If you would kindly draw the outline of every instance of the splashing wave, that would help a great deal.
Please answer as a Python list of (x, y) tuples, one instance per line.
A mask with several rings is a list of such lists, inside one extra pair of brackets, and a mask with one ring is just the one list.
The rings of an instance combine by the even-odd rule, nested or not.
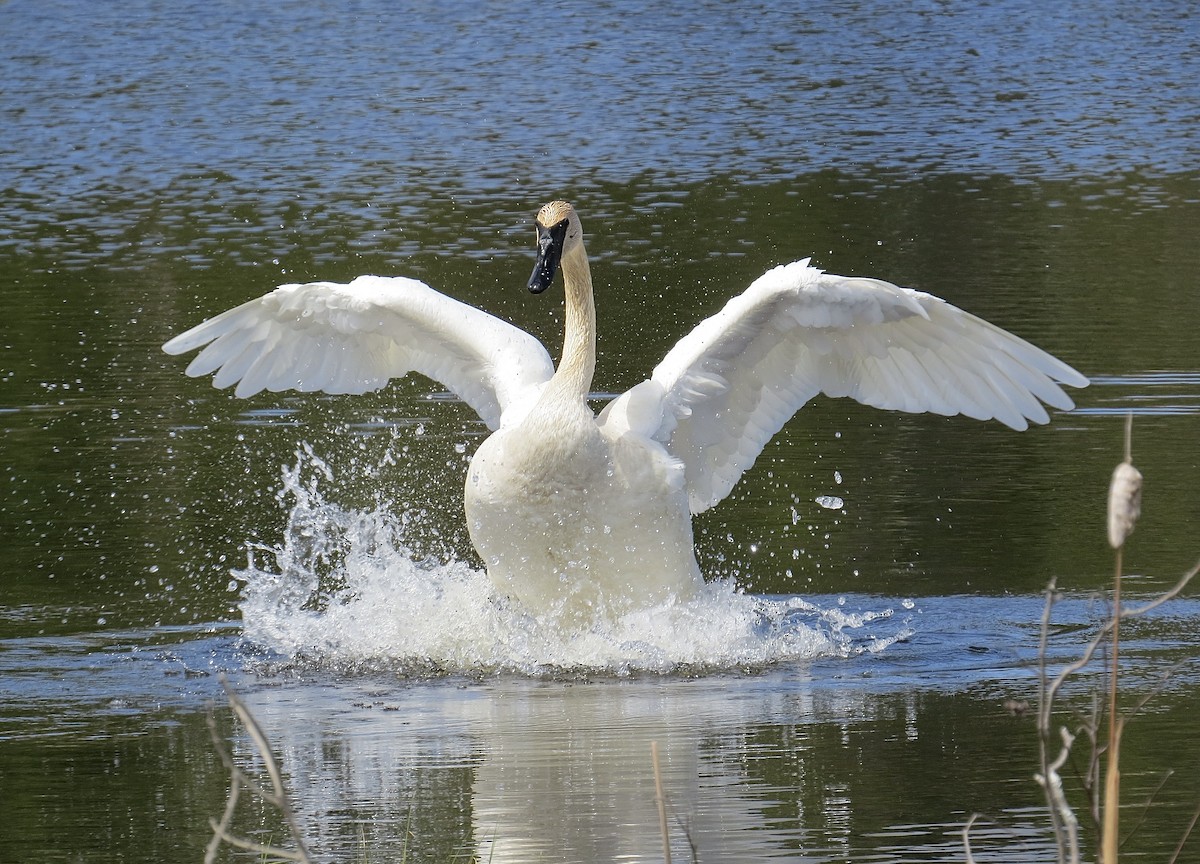
[(346, 508), (323, 497), (322, 481), (333, 481), (333, 469), (306, 445), (284, 471), (279, 497), (291, 506), (284, 538), (277, 547), (253, 546), (246, 568), (234, 573), (245, 582), (242, 606), (245, 639), (290, 661), (362, 669), (386, 668), (411, 673), (490, 673), (501, 671), (540, 674), (577, 671), (622, 674), (759, 667), (778, 662), (879, 651), (911, 633), (903, 622), (893, 622), (888, 635), (864, 634), (866, 626), (892, 617), (892, 609), (851, 614), (840, 608), (823, 609), (799, 598), (746, 595), (728, 578), (710, 582), (697, 599), (639, 610), (585, 632), (565, 632), (499, 597), (485, 572), (448, 556), (437, 558), (415, 556), (404, 536), (429, 520), (426, 514), (405, 513), (382, 502), (368, 510)]

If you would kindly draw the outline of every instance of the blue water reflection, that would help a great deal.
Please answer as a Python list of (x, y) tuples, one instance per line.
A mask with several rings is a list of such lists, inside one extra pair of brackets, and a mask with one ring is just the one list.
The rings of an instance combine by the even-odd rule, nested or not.
[(753, 182), (830, 168), (1013, 175), (1027, 180), (1130, 171), (1165, 173), (1191, 169), (1200, 158), (1194, 133), (1200, 63), (1189, 42), (1189, 4), (1164, 2), (1145, 12), (1074, 1), (1049, 7), (1029, 0), (957, 5), (843, 2), (813, 6), (707, 2), (672, 8), (620, 2), (562, 3), (535, 16), (525, 7), (486, 1), (464, 9), (420, 3), (283, 2), (262, 6), (140, 2), (118, 6), (52, 0), (37, 4), (8, 4), (1, 13), (12, 41), (0, 59), (8, 133), (0, 146), (0, 169), (12, 191), (67, 200), (102, 189), (166, 184), (189, 176), (218, 185), (227, 177), (255, 192), (255, 201), (327, 202), (371, 175), (392, 177), (371, 187), (383, 198), (409, 198), (415, 189), (460, 189), (467, 198), (570, 181), (573, 186), (652, 173), (680, 183), (719, 174)]

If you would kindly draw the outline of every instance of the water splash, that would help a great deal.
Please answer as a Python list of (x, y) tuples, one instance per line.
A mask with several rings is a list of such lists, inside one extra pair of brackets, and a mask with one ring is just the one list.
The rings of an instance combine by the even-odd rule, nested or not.
[(730, 578), (710, 581), (697, 599), (639, 610), (584, 632), (566, 632), (497, 595), (485, 572), (446, 554), (439, 556), (417, 555), (405, 538), (429, 529), (430, 514), (407, 512), (382, 500), (368, 509), (348, 508), (326, 498), (322, 488), (334, 484), (334, 469), (306, 445), (296, 453), (296, 464), (284, 468), (280, 500), (290, 509), (284, 537), (278, 546), (252, 546), (246, 568), (233, 572), (244, 583), (242, 609), (245, 639), (291, 661), (365, 670), (384, 668), (409, 674), (522, 672), (527, 674), (660, 672), (755, 667), (786, 661), (881, 650), (911, 632), (903, 622), (892, 622), (886, 634), (866, 633), (868, 627), (892, 617), (892, 610), (854, 614), (840, 608), (822, 609), (797, 597), (769, 597), (744, 594)]

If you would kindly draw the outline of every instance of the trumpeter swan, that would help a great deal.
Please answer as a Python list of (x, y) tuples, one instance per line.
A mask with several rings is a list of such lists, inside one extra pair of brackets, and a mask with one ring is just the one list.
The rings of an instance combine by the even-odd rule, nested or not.
[(537, 259), (528, 290), (542, 293), (561, 268), (565, 284), (565, 343), (557, 370), (542, 344), (518, 328), (408, 278), (363, 276), (346, 285), (323, 282), (287, 285), (221, 314), (166, 342), (164, 350), (173, 355), (206, 346), (185, 370), (193, 377), (215, 373), (213, 384), (245, 398), (264, 389), (364, 393), (415, 370), (441, 383), (474, 408), (492, 431), (473, 456), (466, 477), (465, 506), (470, 537), (497, 588), (535, 612), (577, 621), (694, 594), (703, 581), (693, 550), (691, 518), (722, 500), (790, 416), (814, 395), (845, 396), (885, 409), (996, 419), (1018, 431), (1049, 420), (1042, 403), (1067, 411), (1074, 403), (1059, 385), (1086, 386), (1087, 378), (1037, 347), (932, 295), (877, 280), (826, 274), (804, 260), (771, 269), (677, 343), (647, 379), (612, 401), (597, 417), (586, 402), (597, 358), (593, 289), (580, 221), (572, 205), (556, 200), (537, 213)]

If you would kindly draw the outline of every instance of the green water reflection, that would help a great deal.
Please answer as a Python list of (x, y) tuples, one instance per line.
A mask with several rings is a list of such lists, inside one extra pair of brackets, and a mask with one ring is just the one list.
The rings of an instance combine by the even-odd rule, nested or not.
[[(287, 280), (346, 279), (360, 272), (414, 274), (526, 327), (557, 348), (559, 305), (519, 291), (528, 266), (530, 202), (523, 199), (382, 214), (404, 231), (373, 230), (356, 208), (270, 210), (229, 201), (194, 211), (187, 196), (151, 199), (107, 197), (102, 222), (129, 222), (117, 240), (92, 235), (33, 202), (16, 252), (0, 257), (9, 303), (0, 331), (4, 348), (0, 520), (9, 704), (0, 754), (8, 824), (0, 860), (194, 860), (225, 789), (200, 710), (213, 685), (205, 676), (163, 710), (152, 694), (179, 671), (160, 660), (112, 683), (112, 694), (51, 695), (69, 664), (36, 659), (70, 655), (56, 639), (131, 628), (136, 643), (153, 627), (236, 619), (237, 586), (229, 580), (248, 543), (277, 543), (286, 515), (278, 473), (305, 441), (340, 470), (328, 493), (349, 505), (375, 497), (353, 469), (403, 442), (408, 449), (385, 492), (398, 508), (423, 513), (414, 547), (470, 558), (459, 493), (465, 459), (484, 430), (468, 410), (415, 379), (363, 398), (265, 394), (244, 402), (183, 376), (180, 361), (159, 354), (160, 341), (193, 322)], [(887, 415), (836, 400), (808, 405), (770, 446), (731, 499), (697, 521), (703, 565), (713, 575), (734, 575), (752, 591), (915, 596), (1036, 594), (1052, 576), (1073, 591), (1103, 587), (1109, 575), (1099, 516), (1125, 410), (1136, 413), (1136, 458), (1147, 479), (1147, 515), (1129, 552), (1138, 591), (1170, 583), (1195, 554), (1197, 452), (1192, 444), (1200, 394), (1195, 366), (1192, 279), (1200, 260), (1192, 235), (1200, 189), (1189, 177), (1026, 184), (1000, 178), (857, 179), (827, 172), (753, 187), (717, 180), (665, 190), (646, 180), (588, 190), (578, 200), (594, 252), (602, 313), (598, 392), (620, 391), (639, 380), (676, 338), (769, 265), (807, 254), (835, 272), (875, 274), (934, 292), (1030, 338), (1099, 380), (1079, 395), (1080, 411), (1022, 435), (961, 419)], [(942, 664), (931, 649), (900, 688), (851, 699), (825, 687), (780, 701), (762, 695), (778, 676), (705, 684), (706, 699), (744, 700), (749, 708), (701, 729), (682, 716), (693, 703), (681, 680), (646, 685), (680, 721), (659, 730), (680, 758), (673, 780), (713, 861), (777, 854), (803, 860), (958, 860), (956, 825), (974, 811), (989, 816), (978, 842), (1045, 860), (1048, 848), (1034, 784), (1032, 724), (1003, 712), (1002, 699), (1032, 693), (1028, 668), (1015, 666), (990, 687), (921, 687), (919, 678)], [(555, 745), (552, 734), (514, 740), (503, 723), (468, 717), (460, 745), (429, 732), (407, 753), (389, 755), (389, 740), (405, 731), (373, 720), (386, 704), (413, 725), (455, 684), (405, 685), (355, 683), (374, 697), (296, 691), (286, 704), (261, 703), (325, 850), (351, 859), (365, 842), (382, 857), (399, 853), (407, 825), (414, 860), (445, 860), (474, 849), (504, 861), (503, 837), (525, 837), (524, 860), (598, 860), (614, 837), (651, 856), (655, 826), (603, 828), (624, 818), (606, 798), (578, 798), (579, 775), (607, 764), (617, 799), (641, 788), (642, 757), (581, 732), (591, 762), (572, 764), (569, 747), (532, 775), (520, 766)], [(1170, 742), (1190, 730), (1197, 690), (1176, 687), (1137, 723), (1123, 755), (1133, 801), (1155, 789), (1166, 767), (1177, 768), (1130, 847), (1157, 856), (1170, 847), (1200, 790)], [(524, 683), (470, 684), (454, 711), (532, 699)], [(316, 743), (287, 730), (308, 710), (326, 736)], [(1162, 660), (1188, 659), (1184, 629), (1170, 629)], [(81, 668), (122, 652), (119, 641), (80, 653)], [(368, 760), (377, 786), (339, 787)], [(247, 816), (258, 836), (278, 836), (272, 815)], [(863, 660), (820, 675), (873, 676)], [(828, 511), (813, 501), (824, 493), (844, 498), (844, 508)], [(545, 798), (556, 782), (579, 810)], [(183, 663), (214, 671), (202, 656)]]
[[(1144, 180), (1125, 178), (1122, 198), (1087, 184), (1031, 184), (947, 177), (904, 183), (820, 175), (788, 183), (732, 189), (721, 181), (675, 190), (670, 208), (649, 207), (650, 189), (609, 187), (580, 202), (595, 251), (602, 313), (597, 392), (618, 392), (641, 379), (678, 336), (771, 264), (809, 254), (835, 272), (875, 274), (932, 291), (1016, 331), (1101, 380), (1078, 397), (1084, 411), (1022, 435), (965, 420), (887, 415), (842, 401), (816, 400), (771, 444), (730, 501), (697, 522), (710, 573), (730, 561), (756, 591), (927, 593), (1039, 589), (1049, 575), (1066, 576), (1076, 588), (1100, 585), (1104, 554), (1089, 538), (1118, 432), (1108, 413), (1137, 412), (1138, 461), (1157, 495), (1161, 528), (1139, 539), (1147, 561), (1181, 571), (1190, 552), (1178, 543), (1200, 515), (1193, 495), (1194, 448), (1180, 448), (1198, 399), (1185, 359), (1194, 357), (1191, 278), (1198, 254), (1187, 229), (1198, 199), (1195, 180), (1159, 182), (1153, 204), (1142, 204)], [(398, 471), (394, 499), (399, 507), (436, 505), (453, 548), (471, 555), (458, 517), (461, 460), (446, 460), (456, 443), (472, 446), (483, 429), (461, 406), (422, 398), (439, 388), (416, 379), (361, 399), (267, 394), (242, 402), (182, 376), (182, 364), (157, 352), (165, 336), (284, 280), (347, 279), (359, 272), (412, 273), (534, 331), (556, 351), (560, 324), (558, 304), (522, 296), (530, 204), (514, 201), (476, 222), (467, 214), (428, 213), (405, 220), (403, 235), (379, 234), (375, 251), (332, 261), (312, 254), (320, 238), (269, 232), (279, 214), (259, 214), (241, 231), (216, 237), (203, 217), (156, 199), (151, 210), (171, 231), (107, 257), (72, 232), (89, 264), (72, 266), (69, 250), (4, 256), (0, 264), (10, 303), (0, 329), (9, 361), (2, 381), (4, 446), (0, 530), (20, 602), (64, 606), (125, 623), (206, 620), (231, 614), (224, 571), (248, 540), (275, 538), (283, 515), (273, 500), (280, 467), (303, 440), (334, 461), (347, 451), (345, 427), (379, 430), (378, 420), (428, 419), (428, 434), (415, 443), (413, 478)], [(201, 263), (179, 253), (193, 236), (211, 238), (213, 253)], [(836, 494), (847, 502), (844, 514), (813, 505), (818, 494)], [(127, 214), (147, 206), (135, 199), (109, 205)], [(330, 243), (348, 228), (330, 214)], [(487, 254), (460, 254), (486, 244)]]

